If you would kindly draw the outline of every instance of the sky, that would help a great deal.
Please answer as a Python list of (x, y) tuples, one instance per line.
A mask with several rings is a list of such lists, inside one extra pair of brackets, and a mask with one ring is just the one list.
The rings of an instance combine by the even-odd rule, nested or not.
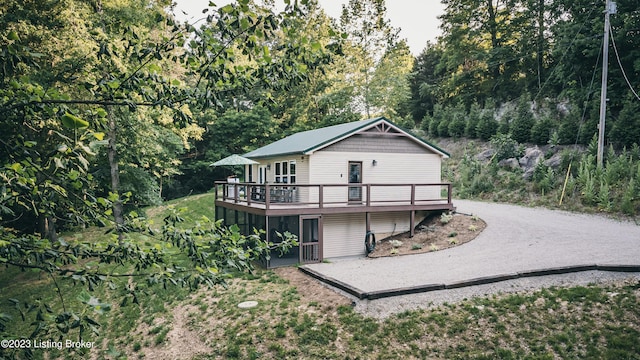
[[(443, 13), (444, 7), (439, 0), (387, 0), (387, 15), (393, 27), (400, 28), (400, 37), (406, 39), (411, 51), (415, 57), (425, 48), (427, 41), (435, 42), (436, 37), (440, 34), (438, 16)], [(202, 10), (208, 6), (209, 0), (174, 0), (177, 4), (175, 12), (178, 19), (182, 20), (203, 18)], [(320, 4), (328, 15), (335, 18), (340, 16), (342, 4), (348, 3), (348, 0), (319, 0)], [(218, 7), (230, 2), (225, 0), (214, 1)], [(277, 0), (277, 3), (285, 3), (281, 0)], [(182, 11), (187, 12), (187, 16), (183, 15)]]

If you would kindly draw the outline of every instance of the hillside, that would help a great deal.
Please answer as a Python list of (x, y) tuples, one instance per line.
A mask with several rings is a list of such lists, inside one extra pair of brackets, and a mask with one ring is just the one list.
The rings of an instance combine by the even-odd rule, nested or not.
[(451, 154), (451, 158), (443, 163), (443, 179), (453, 183), (454, 197), (505, 202), (530, 206), (538, 206), (590, 213), (598, 212), (640, 221), (640, 148), (636, 146), (616, 152), (610, 147), (606, 153), (605, 166), (601, 169), (597, 169), (593, 145), (586, 146), (574, 145), (529, 145), (516, 143), (509, 135), (495, 136), (491, 142), (461, 138), (437, 138), (433, 141)]

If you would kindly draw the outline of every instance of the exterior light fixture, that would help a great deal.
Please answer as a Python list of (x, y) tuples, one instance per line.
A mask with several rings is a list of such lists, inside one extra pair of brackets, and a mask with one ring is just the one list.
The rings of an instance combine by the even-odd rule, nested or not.
[(372, 162), (373, 167), (374, 166), (377, 166), (377, 160), (374, 159)]

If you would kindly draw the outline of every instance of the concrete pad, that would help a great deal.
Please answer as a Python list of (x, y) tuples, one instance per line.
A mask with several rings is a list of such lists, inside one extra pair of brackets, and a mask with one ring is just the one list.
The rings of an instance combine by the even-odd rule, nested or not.
[(428, 253), (374, 259), (362, 258), (344, 261), (304, 265), (303, 268), (339, 283), (348, 289), (352, 289), (366, 298), (366, 294), (402, 293), (402, 289), (413, 291), (420, 288), (429, 288), (430, 284), (443, 284), (449, 288), (475, 285), (507, 280), (516, 277), (526, 277), (594, 270), (615, 271), (637, 271), (640, 267), (640, 226), (629, 222), (620, 221), (598, 215), (580, 214), (540, 208), (528, 208), (514, 205), (457, 200), (453, 202), (458, 212), (477, 215), (487, 223), (487, 228), (472, 241), (454, 248)]

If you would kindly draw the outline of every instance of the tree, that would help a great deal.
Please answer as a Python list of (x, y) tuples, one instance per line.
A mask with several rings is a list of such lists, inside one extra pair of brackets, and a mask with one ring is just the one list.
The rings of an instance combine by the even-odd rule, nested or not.
[(535, 123), (535, 120), (531, 111), (531, 102), (529, 97), (527, 94), (523, 94), (520, 98), (516, 109), (515, 118), (514, 118), (510, 128), (510, 132), (513, 139), (519, 143), (525, 143), (531, 141), (531, 130)]
[(394, 47), (389, 49), (380, 60), (374, 70), (370, 83), (370, 101), (372, 108), (379, 109), (378, 114), (385, 116), (391, 119), (398, 119), (403, 118), (406, 113), (401, 107), (410, 99), (410, 89), (408, 77), (413, 67), (414, 59), (410, 52), (409, 48), (405, 41), (401, 39)]
[(448, 126), (448, 132), (449, 136), (456, 138), (462, 137), (464, 134), (467, 121), (467, 114), (464, 108), (464, 105), (460, 104), (450, 110), (450, 115), (451, 120)]
[(533, 143), (542, 145), (547, 144), (550, 139), (554, 129), (553, 125), (554, 125), (552, 118), (547, 114), (542, 114), (531, 128), (531, 140)]
[(345, 46), (346, 64), (349, 75), (348, 81), (354, 90), (356, 107), (359, 112), (363, 113), (369, 118), (380, 109), (374, 108), (372, 81), (376, 68), (383, 57), (393, 49), (396, 45), (399, 30), (392, 27), (386, 16), (386, 8), (384, 0), (350, 0), (347, 5), (343, 5), (340, 20), (340, 30), (349, 35), (349, 40)]
[(491, 139), (497, 132), (499, 124), (495, 119), (493, 114), (491, 110), (485, 109), (482, 113), (480, 118), (476, 127), (476, 133), (478, 138), (482, 140), (487, 141)]
[(422, 51), (417, 57), (410, 75), (409, 79), (411, 95), (410, 105), (410, 110), (414, 120), (418, 123), (428, 114), (432, 114), (440, 94), (438, 89), (441, 78), (443, 74), (439, 73), (438, 70), (442, 55), (442, 48), (435, 44), (427, 43), (426, 47)]
[[(211, 187), (211, 179), (221, 178), (230, 175), (224, 168), (210, 168), (210, 164), (227, 155), (248, 151), (294, 132), (358, 119), (359, 115), (350, 110), (351, 93), (341, 91), (336, 84), (340, 82), (342, 68), (334, 63), (340, 60), (342, 36), (333, 29), (329, 18), (324, 14), (315, 1), (308, 1), (301, 16), (287, 18), (287, 30), (281, 29), (273, 32), (272, 38), (254, 45), (261, 49), (260, 44), (268, 47), (271, 62), (260, 64), (262, 60), (257, 58), (250, 59), (240, 51), (233, 51), (242, 68), (254, 68), (255, 75), (247, 75), (249, 81), (246, 89), (242, 91), (229, 90), (217, 93), (217, 107), (206, 107), (199, 111), (194, 111), (194, 120), (206, 130), (201, 141), (195, 141), (182, 160), (181, 173), (167, 187), (166, 197), (170, 198), (208, 191)], [(264, 81), (276, 79), (272, 76), (262, 80), (258, 79), (260, 67), (265, 70), (270, 67), (292, 68), (291, 74), (280, 81)], [(283, 59), (296, 60), (296, 67), (306, 68), (306, 73), (299, 72)], [(298, 50), (282, 55), (282, 51), (297, 45)]]
[[(353, 112), (351, 103), (353, 95), (349, 88), (344, 86), (345, 73), (343, 63), (342, 42), (335, 43), (336, 34), (341, 38), (347, 34), (337, 34), (329, 18), (315, 1), (308, 1), (305, 16), (295, 20), (291, 27), (296, 29), (294, 34), (303, 42), (313, 43), (317, 46), (333, 46), (332, 51), (324, 57), (317, 59), (318, 63), (308, 72), (307, 81), (301, 82), (291, 88), (278, 91), (269, 90), (277, 104), (269, 109), (277, 126), (277, 131), (283, 136), (300, 131), (352, 121), (359, 118), (359, 114)], [(259, 98), (261, 94), (256, 92), (255, 96)]]
[(508, 100), (513, 91), (510, 80), (515, 80), (519, 73), (518, 62), (511, 60), (516, 52), (513, 46), (521, 36), (521, 4), (515, 0), (489, 0), (485, 1), (467, 0), (445, 0), (445, 14), (441, 16), (444, 41), (449, 45), (445, 61), (446, 70), (453, 75), (447, 80), (448, 96), (464, 96), (464, 101), (468, 106), (474, 100), (482, 103), (485, 98), (477, 96), (490, 96), (499, 100)]
[(613, 124), (609, 134), (610, 142), (620, 148), (625, 147), (630, 148), (635, 144), (640, 144), (640, 118), (638, 115), (640, 112), (640, 101), (637, 99), (629, 96), (625, 105), (618, 117)]
[[(89, 145), (103, 139), (104, 134), (98, 131), (106, 112), (82, 108), (84, 120), (66, 105), (68, 97), (85, 91), (66, 85), (66, 79), (74, 75), (76, 69), (86, 67), (86, 55), (91, 51), (83, 47), (87, 36), (83, 26), (71, 26), (64, 3), (56, 1), (28, 1), (21, 4), (11, 2), (3, 3), (2, 13), (7, 15), (0, 18), (0, 28), (4, 37), (0, 54), (2, 69), (0, 92), (0, 120), (4, 132), (2, 140), (2, 167), (0, 174), (4, 181), (2, 192), (8, 195), (3, 198), (4, 215), (2, 220), (17, 224), (20, 230), (28, 233), (39, 232), (42, 236), (55, 241), (58, 228), (84, 219), (83, 214), (92, 214), (94, 209), (85, 206), (85, 200), (90, 193), (91, 178), (87, 176), (88, 159), (96, 150)], [(61, 52), (56, 43), (57, 38), (64, 39), (73, 46), (65, 52)], [(34, 229), (32, 223), (40, 224)]]
[[(94, 165), (100, 148), (107, 147), (112, 182), (119, 182), (122, 144), (144, 146), (140, 138), (130, 135), (126, 126), (138, 127), (136, 120), (149, 121), (144, 129), (165, 130), (183, 139), (193, 136), (189, 111), (182, 106), (187, 103), (196, 108), (220, 106), (224, 94), (240, 94), (258, 85), (268, 88), (282, 89), (305, 80), (307, 72), (324, 57), (330, 45), (295, 42), (295, 31), (287, 26), (300, 12), (292, 5), (283, 15), (242, 1), (219, 8), (209, 19), (211, 24), (196, 31), (188, 51), (182, 46), (189, 33), (163, 12), (167, 2), (147, 3), (141, 0), (84, 2), (72, 0), (2, 3), (0, 13), (11, 15), (1, 18), (3, 42), (1, 52), (0, 122), (7, 136), (1, 141), (0, 237), (0, 262), (8, 266), (41, 270), (55, 282), (59, 279), (79, 281), (90, 289), (117, 276), (146, 279), (152, 283), (177, 284), (191, 287), (222, 282), (234, 272), (251, 270), (253, 260), (268, 253), (272, 245), (262, 241), (259, 234), (246, 236), (204, 218), (194, 229), (179, 227), (183, 220), (178, 212), (166, 218), (158, 244), (142, 245), (133, 240), (130, 232), (151, 230), (135, 212), (126, 214), (120, 208), (126, 194), (120, 194), (119, 184), (112, 184), (111, 193), (100, 196), (95, 190), (94, 176), (88, 171)], [(65, 219), (71, 226), (81, 223), (105, 225), (115, 224), (116, 240), (68, 243), (63, 239), (29, 228), (11, 227), (24, 212), (47, 219)], [(59, 316), (35, 318), (33, 337), (44, 331), (61, 331), (95, 329), (95, 319), (80, 317), (64, 305), (64, 295), (57, 289), (64, 308)], [(117, 275), (78, 265), (79, 259), (93, 259), (102, 264), (130, 264), (132, 270)], [(287, 40), (272, 50), (269, 46), (277, 30), (282, 32)], [(150, 108), (171, 113), (170, 123), (163, 124), (162, 116), (141, 108)], [(129, 157), (129, 164), (140, 160), (143, 169), (148, 154), (140, 152)], [(183, 268), (173, 257), (181, 253), (190, 265)], [(185, 69), (177, 72), (162, 69), (168, 63)], [(159, 136), (173, 145), (175, 139), (158, 131)], [(95, 307), (98, 300), (88, 299), (84, 305)], [(173, 250), (157, 245), (163, 242), (172, 244)], [(190, 86), (185, 86), (178, 76), (184, 76)], [(284, 242), (286, 249), (294, 238)]]
[(464, 136), (468, 138), (476, 138), (477, 136), (476, 130), (478, 122), (479, 122), (482, 114), (482, 110), (477, 102), (474, 102), (471, 106), (467, 117), (465, 126), (464, 131)]

